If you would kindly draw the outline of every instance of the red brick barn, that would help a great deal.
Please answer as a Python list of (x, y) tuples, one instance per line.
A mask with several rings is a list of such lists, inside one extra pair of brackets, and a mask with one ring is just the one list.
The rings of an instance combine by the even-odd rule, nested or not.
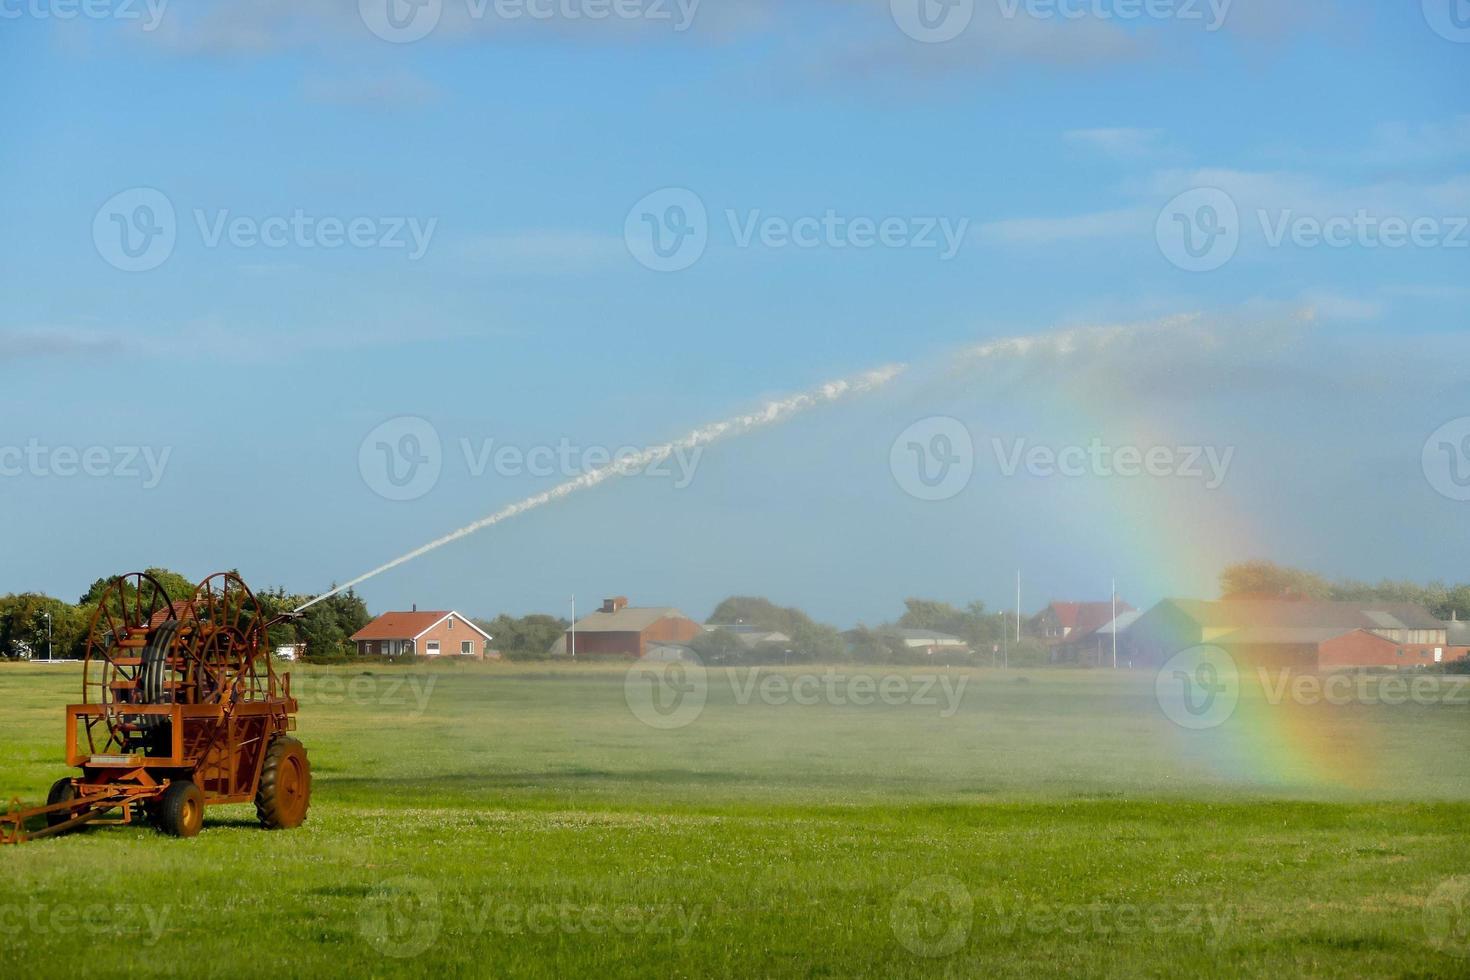
[(573, 651), (573, 635), (575, 644), (575, 657), (617, 657), (642, 658), (652, 644), (686, 644), (705, 631), (702, 626), (672, 607), (629, 607), (626, 596), (606, 599), (599, 610), (581, 619), (558, 640), (550, 653), (557, 656), (570, 655)]

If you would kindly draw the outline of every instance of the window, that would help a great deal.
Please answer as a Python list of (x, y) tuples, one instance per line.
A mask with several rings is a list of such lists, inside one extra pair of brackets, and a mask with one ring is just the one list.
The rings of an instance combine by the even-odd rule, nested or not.
[(1397, 656), (1401, 658), (1405, 656), (1405, 651), (1401, 648), (1397, 650)]
[(435, 656), (440, 654), (440, 642), (436, 640), (430, 640), (426, 642), (426, 647), (425, 651), (426, 655)]
[(447, 620), (447, 630), (453, 630), (455, 624), (454, 617), (451, 615)]
[(461, 644), (461, 655), (474, 655), (473, 641), (471, 640), (464, 640)]

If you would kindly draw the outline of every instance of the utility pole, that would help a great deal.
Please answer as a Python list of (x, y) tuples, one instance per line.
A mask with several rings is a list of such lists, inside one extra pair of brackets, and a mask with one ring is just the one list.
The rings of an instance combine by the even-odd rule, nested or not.
[(43, 614), (47, 624), (47, 662), (49, 663), (53, 660), (52, 645), (52, 614), (48, 611)]
[(1016, 578), (1017, 587), (1016, 594), (1016, 615), (1017, 619), (1015, 640), (1018, 645), (1021, 639), (1021, 606), (1022, 602), (1021, 597), (1021, 573), (1018, 568)]
[(571, 623), (570, 634), (570, 651), (571, 659), (575, 662), (576, 656), (576, 618), (575, 595), (573, 594), (570, 600)]
[(1118, 637), (1116, 580), (1115, 576), (1112, 581), (1111, 589), (1112, 617), (1110, 625), (1112, 632), (1112, 666), (1115, 671), (1118, 667), (1117, 647)]

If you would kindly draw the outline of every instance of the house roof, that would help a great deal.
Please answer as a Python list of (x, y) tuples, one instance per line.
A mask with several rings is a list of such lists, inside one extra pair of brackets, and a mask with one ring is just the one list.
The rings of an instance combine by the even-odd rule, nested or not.
[(1447, 642), (1452, 645), (1470, 645), (1470, 622), (1464, 621), (1452, 621), (1443, 624), (1447, 631)]
[[(1053, 602), (1049, 607), (1056, 615), (1060, 625), (1069, 630), (1064, 642), (1071, 643), (1084, 639), (1100, 630), (1114, 620), (1115, 610), (1113, 601), (1096, 602)], [(1120, 600), (1116, 604), (1117, 615), (1134, 611), (1132, 606)]]
[(903, 628), (897, 628), (883, 631), (907, 640), (929, 640), (938, 643), (950, 643), (963, 644), (967, 641), (955, 635), (932, 630)]
[(1353, 602), (1318, 600), (1245, 599), (1213, 601), (1186, 599), (1165, 600), (1201, 626), (1212, 628), (1285, 627), (1320, 628), (1338, 628), (1338, 635), (1351, 630), (1416, 629), (1441, 630), (1446, 626), (1424, 607), (1410, 603)]
[(453, 611), (436, 611), (387, 612), (379, 616), (353, 635), (350, 640), (411, 640), (417, 638), (451, 615), (489, 640), (491, 637), (466, 617)]
[(687, 618), (681, 611), (672, 607), (624, 607), (613, 612), (596, 611), (577, 621), (574, 628), (578, 632), (643, 632), (661, 619), (674, 617)]
[(1131, 609), (1126, 612), (1121, 613), (1113, 620), (1097, 629), (1096, 633), (1110, 636), (1116, 632), (1120, 634), (1127, 631), (1144, 613), (1140, 610)]

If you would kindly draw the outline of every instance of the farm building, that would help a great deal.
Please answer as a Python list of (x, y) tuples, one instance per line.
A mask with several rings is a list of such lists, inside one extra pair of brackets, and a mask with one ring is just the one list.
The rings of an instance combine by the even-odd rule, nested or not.
[(1181, 650), (1203, 644), (1218, 645), (1243, 662), (1300, 669), (1387, 668), (1414, 668), (1465, 658), (1468, 648), (1450, 644), (1448, 628), (1424, 607), (1406, 603), (1368, 603), (1303, 600), (1248, 599), (1212, 601), (1167, 598), (1143, 615), (1125, 633), (1135, 666), (1156, 666)]
[(794, 641), (788, 634), (745, 623), (735, 623), (733, 624), (705, 624), (705, 630), (713, 632), (724, 632), (733, 635), (750, 651), (763, 646), (788, 646)]
[(565, 656), (573, 653), (573, 636), (575, 636), (574, 656), (605, 656), (642, 658), (651, 645), (687, 644), (704, 631), (702, 626), (673, 607), (630, 607), (626, 597), (607, 598), (599, 610), (577, 621), (554, 645), (549, 653), (554, 656)]
[(1133, 608), (1127, 603), (1120, 600), (1116, 604), (1112, 601), (1090, 602), (1054, 602), (1030, 621), (1031, 629), (1050, 650), (1049, 658), (1052, 663), (1100, 663), (1101, 649), (1105, 642), (1110, 662), (1112, 646), (1111, 632), (1104, 637), (1098, 634), (1114, 621), (1115, 616), (1132, 612)]
[(425, 656), (466, 656), (484, 659), (487, 655), (498, 659), (499, 653), (490, 648), (492, 637), (459, 613), (452, 611), (421, 611), (413, 610), (408, 612), (389, 612), (379, 616), (351, 637), (359, 655), (393, 657), (413, 654)]
[(930, 656), (946, 653), (965, 656), (971, 652), (968, 643), (960, 637), (933, 630), (896, 628), (884, 631), (897, 637), (905, 647), (914, 652), (923, 652)]
[(1095, 666), (1112, 666), (1115, 652), (1119, 666), (1126, 666), (1135, 658), (1129, 628), (1143, 615), (1142, 611), (1130, 609), (1090, 633), (1052, 649), (1053, 663), (1072, 663)]

